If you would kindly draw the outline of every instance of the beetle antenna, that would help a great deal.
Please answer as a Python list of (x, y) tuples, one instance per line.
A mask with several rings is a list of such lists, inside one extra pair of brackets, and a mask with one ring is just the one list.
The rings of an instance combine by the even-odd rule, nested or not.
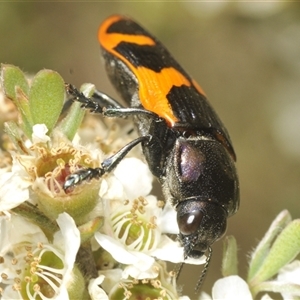
[(212, 249), (210, 246), (208, 249), (208, 255), (206, 261), (206, 262), (200, 276), (199, 280), (197, 282), (195, 289), (195, 294), (197, 294), (198, 293), (200, 288), (204, 281), (206, 274), (208, 270), (210, 261), (212, 256)]

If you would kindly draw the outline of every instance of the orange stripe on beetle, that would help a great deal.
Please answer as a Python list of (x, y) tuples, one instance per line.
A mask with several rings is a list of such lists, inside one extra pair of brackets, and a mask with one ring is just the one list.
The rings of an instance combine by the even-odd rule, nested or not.
[(162, 118), (172, 127), (178, 120), (174, 114), (169, 102), (166, 96), (173, 86), (177, 86), (179, 87), (183, 85), (190, 86), (192, 85), (189, 79), (180, 72), (174, 68), (163, 68), (159, 73), (142, 66), (135, 66), (130, 62), (127, 59), (114, 49), (119, 43), (124, 42), (132, 43), (140, 45), (146, 45), (153, 46), (156, 44), (154, 40), (147, 36), (143, 35), (134, 35), (110, 32), (109, 34), (108, 29), (115, 23), (124, 20), (124, 17), (118, 16), (112, 16), (102, 23), (98, 32), (98, 39), (100, 44), (105, 50), (121, 60), (126, 64), (137, 78), (139, 86), (139, 98), (144, 108), (155, 113)]
[(119, 21), (124, 20), (124, 17), (123, 17), (116, 15), (105, 20), (101, 25), (98, 32), (98, 40), (103, 48), (105, 48), (107, 51), (112, 53), (122, 60), (125, 58), (112, 48), (117, 46), (120, 42), (124, 42), (133, 43), (140, 45), (155, 45), (155, 41), (149, 37), (148, 37), (144, 35), (134, 35), (118, 33), (109, 33), (107, 32), (110, 26)]
[(190, 81), (182, 74), (177, 70), (171, 67), (162, 69), (159, 73), (144, 67), (138, 67), (135, 73), (138, 79), (139, 83), (139, 93), (140, 99), (145, 109), (149, 110), (155, 113), (166, 120), (168, 124), (172, 127), (179, 120), (174, 116), (173, 111), (167, 98), (167, 95), (173, 86), (181, 87), (182, 85), (191, 86)]

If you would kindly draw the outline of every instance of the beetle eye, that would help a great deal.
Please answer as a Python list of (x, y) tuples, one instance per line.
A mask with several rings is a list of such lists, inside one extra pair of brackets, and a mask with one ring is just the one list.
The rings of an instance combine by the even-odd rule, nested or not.
[(177, 220), (180, 232), (184, 235), (189, 235), (195, 233), (199, 228), (201, 222), (203, 218), (203, 213), (199, 210), (192, 210), (194, 211), (181, 215), (177, 214)]

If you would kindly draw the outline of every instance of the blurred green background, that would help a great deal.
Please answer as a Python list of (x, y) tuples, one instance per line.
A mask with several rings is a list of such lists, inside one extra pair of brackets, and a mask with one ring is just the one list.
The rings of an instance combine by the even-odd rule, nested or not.
[[(238, 214), (230, 219), (227, 233), (236, 236), (239, 248), (240, 274), (245, 275), (248, 255), (261, 238), (276, 215), (283, 209), (288, 209), (296, 219), (300, 214), (300, 33), (300, 3), (284, 2), (263, 3), (255, 2), (115, 2), (40, 2), (0, 3), (0, 62), (14, 64), (29, 73), (35, 73), (41, 69), (46, 68), (58, 71), (66, 81), (79, 86), (84, 82), (94, 82), (98, 88), (114, 97), (119, 98), (109, 83), (100, 60), (100, 53), (96, 35), (99, 24), (109, 15), (119, 13), (131, 16), (161, 40), (181, 64), (198, 82), (206, 92), (211, 103), (218, 113), (228, 129), (236, 151), (241, 190), (241, 206)], [(210, 294), (213, 282), (221, 276), (220, 272), (222, 249), (222, 241), (214, 245), (212, 262), (203, 289)], [(201, 271), (201, 267), (189, 266), (184, 268), (180, 281), (184, 285), (183, 290), (193, 298), (193, 289)]]

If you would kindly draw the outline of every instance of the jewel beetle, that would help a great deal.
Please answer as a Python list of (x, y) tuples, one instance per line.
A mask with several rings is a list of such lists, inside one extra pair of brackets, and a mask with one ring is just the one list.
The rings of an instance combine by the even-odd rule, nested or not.
[(202, 89), (183, 69), (160, 42), (132, 19), (119, 15), (115, 15), (106, 19), (99, 28), (98, 37), (107, 73), (112, 83), (128, 106), (126, 107), (102, 92), (96, 90), (91, 98), (87, 98), (73, 86), (67, 84), (67, 90), (73, 100), (81, 102), (83, 107), (108, 117), (123, 117), (132, 116), (138, 132), (140, 136), (125, 146), (112, 156), (103, 161), (100, 168), (81, 169), (67, 177), (63, 187), (66, 191), (87, 180), (100, 177), (113, 169), (134, 146), (141, 144), (145, 158), (153, 175), (160, 181), (165, 199), (170, 202), (177, 212), (177, 220), (180, 233), (178, 239), (184, 248), (184, 257), (199, 258), (209, 251), (205, 272), (211, 255), (211, 245), (223, 236), (226, 230), (227, 218), (237, 212), (239, 205), (239, 184), (235, 164), (236, 156), (228, 132), (214, 110), (210, 105)]

